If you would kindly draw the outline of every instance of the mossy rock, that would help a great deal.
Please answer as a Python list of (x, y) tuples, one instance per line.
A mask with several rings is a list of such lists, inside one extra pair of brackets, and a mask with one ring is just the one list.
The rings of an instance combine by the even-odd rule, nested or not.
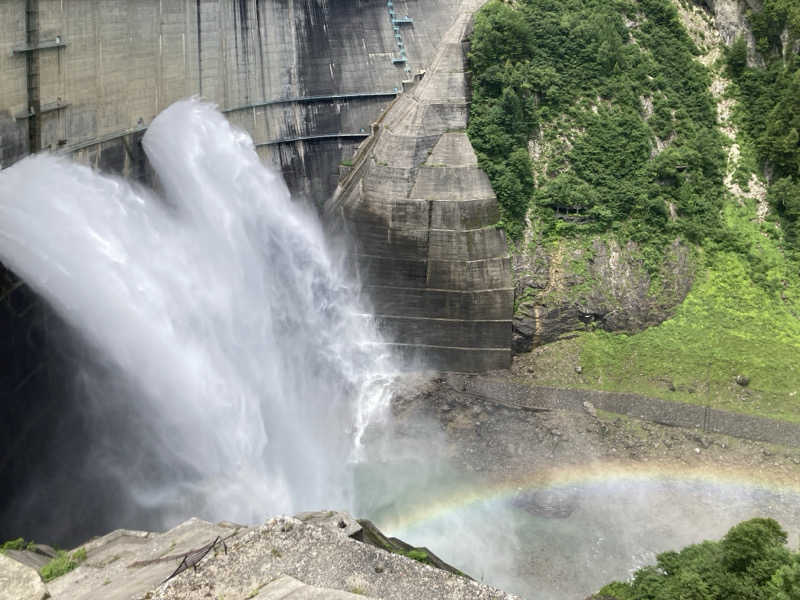
[(358, 541), (368, 544), (395, 554), (402, 555), (427, 565), (464, 577), (471, 578), (461, 571), (443, 561), (426, 547), (415, 547), (395, 537), (386, 537), (369, 519), (359, 519), (362, 530), (350, 536)]

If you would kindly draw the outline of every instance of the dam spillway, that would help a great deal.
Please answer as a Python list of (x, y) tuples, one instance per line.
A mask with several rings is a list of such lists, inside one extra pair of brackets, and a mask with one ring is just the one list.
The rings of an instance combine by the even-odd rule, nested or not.
[[(27, 155), (44, 150), (64, 154), (100, 170), (147, 182), (155, 180), (141, 143), (154, 117), (176, 100), (197, 94), (217, 104), (230, 122), (251, 136), (261, 161), (281, 172), (293, 194), (319, 206), (332, 195), (347, 168), (340, 164), (355, 155), (360, 144), (370, 148), (373, 128), (388, 107), (418, 106), (420, 95), (410, 95), (417, 84), (423, 92), (438, 70), (430, 68), (437, 56), (452, 66), (438, 71), (456, 82), (453, 98), (438, 97), (408, 123), (401, 144), (414, 145), (417, 136), (431, 153), (427, 165), (398, 164), (396, 174), (424, 196), (408, 203), (400, 194), (382, 199), (394, 204), (391, 226), (392, 243), (376, 252), (381, 255), (380, 277), (395, 278), (395, 284), (384, 286), (365, 278), (385, 336), (394, 339), (396, 350), (424, 367), (469, 371), (507, 366), (510, 356), (510, 317), (513, 299), (503, 234), (489, 226), (496, 220), (496, 202), (464, 133), (468, 103), (461, 38), (439, 53), (446, 33), (461, 18), (461, 32), (479, 1), (445, 0), (198, 0), (194, 2), (171, 0), (13, 0), (0, 3), (0, 168), (11, 166)], [(80, 414), (72, 400), (74, 371), (85, 349), (65, 341), (65, 325), (24, 285), (3, 270), (0, 294), (3, 366), (0, 381), (2, 435), (0, 481), (7, 490), (23, 485), (52, 438), (80, 428)], [(375, 152), (390, 152), (388, 129)], [(407, 119), (396, 111), (386, 117), (388, 123)], [(451, 123), (442, 129), (440, 116), (449, 111)], [(414, 257), (403, 254), (413, 237)], [(436, 121), (421, 129), (419, 119)], [(372, 164), (375, 186), (382, 184)]]
[[(428, 85), (436, 71), (430, 68), (446, 33), (458, 19), (469, 15), (480, 2), (455, 0), (361, 0), (357, 2), (310, 0), (222, 0), (174, 1), (17, 0), (0, 3), (0, 168), (8, 167), (34, 151), (51, 150), (105, 171), (148, 182), (154, 180), (141, 141), (155, 116), (177, 99), (199, 94), (217, 104), (230, 122), (250, 135), (262, 161), (281, 171), (292, 193), (319, 205), (333, 194), (339, 182), (342, 160), (351, 158), (360, 144), (370, 147), (373, 126), (392, 102), (397, 107), (418, 102), (409, 83)], [(3, 270), (0, 294), (2, 433), (0, 481), (5, 489), (22, 489), (52, 440), (82, 428), (80, 409), (72, 397), (75, 392), (74, 373), (86, 350), (70, 341), (64, 324), (23, 284)], [(385, 335), (395, 337), (398, 352), (428, 361), (420, 365), (461, 370), (479, 370), (508, 364), (505, 313), (510, 315), (513, 293), (508, 288), (495, 295), (480, 279), (462, 278), (454, 290), (425, 276), (400, 291), (369, 284)], [(464, 223), (467, 205), (483, 205), (473, 230), (493, 221), (494, 199), (484, 175), (479, 173), (464, 132), (467, 104), (460, 39), (442, 56), (457, 67), (455, 97), (432, 103), (416, 116), (427, 121), (450, 105), (459, 122), (442, 129), (439, 120), (423, 136), (437, 167), (396, 171), (401, 177), (446, 175), (466, 159), (463, 169), (485, 194), (476, 201), (461, 195), (418, 204), (423, 213), (407, 211), (408, 226), (401, 226), (401, 216), (412, 204), (397, 195), (385, 199), (397, 204), (391, 224), (396, 241), (417, 227), (422, 214)], [(462, 252), (470, 242), (457, 228), (438, 226), (413, 234), (423, 241), (418, 252), (439, 235), (433, 249), (461, 252), (451, 264), (462, 271), (470, 264)], [(498, 259), (471, 264), (499, 265), (502, 277), (508, 276), (500, 231), (469, 233), (492, 238)], [(407, 261), (398, 244), (377, 251), (386, 259), (392, 253), (419, 272), (421, 262)], [(383, 261), (383, 277), (405, 277), (388, 259)], [(412, 122), (403, 143), (412, 145), (418, 121)], [(396, 112), (386, 117), (392, 122), (406, 118)], [(481, 344), (505, 349), (484, 352)], [(389, 135), (376, 146), (381, 153)], [(431, 346), (435, 353), (417, 352)]]
[[(383, 214), (376, 230), (350, 227), (360, 246), (356, 258), (388, 338), (395, 338), (397, 351), (424, 366), (461, 371), (506, 367), (510, 360), (510, 324), (514, 298), (503, 232), (492, 228), (497, 219), (496, 199), (465, 134), (469, 95), (462, 39), (479, 0), (302, 0), (199, 0), (195, 2), (66, 0), (17, 0), (0, 5), (0, 169), (29, 153), (49, 149), (105, 170), (148, 182), (153, 178), (140, 142), (151, 120), (174, 101), (197, 94), (217, 104), (231, 123), (251, 134), (261, 160), (281, 171), (292, 193), (320, 206), (333, 195), (343, 171), (342, 187), (332, 205), (343, 207), (345, 219)], [(340, 166), (355, 154), (370, 157), (369, 173)], [(365, 141), (378, 121), (378, 138)], [(378, 246), (367, 241), (379, 232)], [(24, 381), (27, 371), (10, 378)]]

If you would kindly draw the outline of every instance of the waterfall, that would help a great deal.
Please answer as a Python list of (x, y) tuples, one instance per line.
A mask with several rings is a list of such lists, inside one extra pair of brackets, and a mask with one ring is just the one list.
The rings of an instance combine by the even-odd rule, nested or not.
[(42, 297), (89, 346), (91, 358), (81, 369), (83, 408), (91, 424), (89, 469), (100, 471), (118, 486), (113, 494), (160, 513), (165, 526), (193, 515), (255, 524), (271, 514), (326, 507), (352, 506), (352, 468), (365, 427), (385, 412), (392, 363), (375, 342), (377, 336), (342, 263), (330, 249), (315, 213), (292, 200), (280, 176), (263, 167), (248, 135), (232, 127), (214, 107), (195, 99), (176, 102), (155, 119), (142, 141), (162, 194), (49, 154), (29, 157), (0, 173), (0, 259)]

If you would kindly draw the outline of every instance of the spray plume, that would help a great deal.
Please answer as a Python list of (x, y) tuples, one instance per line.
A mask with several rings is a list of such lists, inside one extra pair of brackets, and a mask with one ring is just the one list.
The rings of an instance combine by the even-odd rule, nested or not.
[(376, 335), (358, 302), (358, 292), (326, 243), (316, 216), (291, 199), (282, 179), (261, 164), (250, 137), (232, 127), (214, 107), (191, 98), (172, 105), (156, 118), (142, 141), (164, 196), (51, 155), (33, 156), (0, 173), (0, 256), (4, 264), (25, 280), (91, 346), (95, 367), (82, 372), (84, 410), (92, 424), (89, 469), (108, 473), (134, 504), (155, 509), (165, 526), (192, 515), (254, 523), (269, 515), (325, 506), (349, 507), (352, 501), (349, 466), (366, 425), (386, 407), (390, 362), (376, 350)]

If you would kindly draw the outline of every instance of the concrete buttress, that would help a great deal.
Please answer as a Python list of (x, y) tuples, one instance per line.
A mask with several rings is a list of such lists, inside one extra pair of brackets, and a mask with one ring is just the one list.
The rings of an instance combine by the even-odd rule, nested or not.
[(371, 136), (363, 142), (325, 210), (327, 217), (347, 229), (355, 240), (355, 263), (372, 301), (377, 322), (391, 345), (410, 367), (460, 371), (479, 371), (509, 367), (511, 355), (511, 324), (514, 294), (508, 249), (503, 231), (494, 226), (498, 219), (498, 203), (487, 176), (480, 168), (466, 132), (469, 94), (463, 43), (471, 20), (471, 10), (462, 10), (457, 19), (445, 35), (429, 69), (414, 87), (399, 97), (373, 126)]

